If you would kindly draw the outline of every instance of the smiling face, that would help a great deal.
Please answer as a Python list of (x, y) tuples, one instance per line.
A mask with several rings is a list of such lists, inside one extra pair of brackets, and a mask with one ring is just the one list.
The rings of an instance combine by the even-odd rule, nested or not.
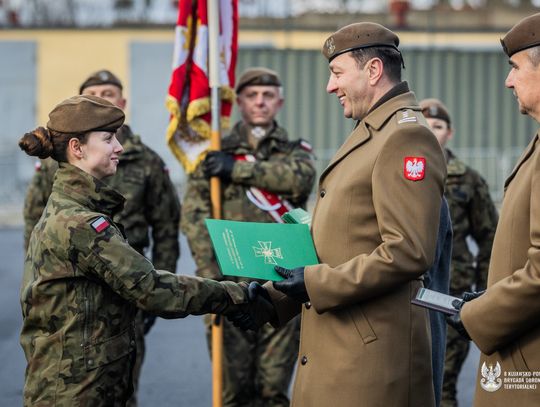
[(328, 93), (335, 93), (339, 100), (339, 102), (343, 108), (344, 117), (359, 120), (364, 118), (372, 105), (373, 95), (372, 89), (369, 85), (369, 61), (361, 68), (359, 68), (357, 62), (349, 53), (345, 53), (338, 56), (329, 63), (330, 74), (326, 89)]
[(520, 112), (532, 116), (536, 121), (540, 121), (540, 64), (534, 65), (529, 56), (530, 50), (523, 50), (511, 56), (509, 62), (511, 68), (508, 74), (505, 82), (505, 86), (513, 90), (514, 95), (517, 100)]
[(251, 85), (243, 88), (237, 97), (237, 103), (243, 120), (248, 124), (254, 126), (266, 126), (270, 125), (281, 108), (283, 104), (283, 100), (278, 86), (258, 85)]
[(84, 143), (73, 137), (69, 142), (69, 162), (98, 179), (102, 179), (115, 174), (119, 160), (119, 156), (123, 150), (114, 133), (102, 131), (95, 131), (88, 134)]

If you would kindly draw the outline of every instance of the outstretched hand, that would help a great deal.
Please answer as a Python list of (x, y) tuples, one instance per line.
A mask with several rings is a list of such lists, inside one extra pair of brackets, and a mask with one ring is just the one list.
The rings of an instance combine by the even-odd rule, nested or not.
[(309, 296), (306, 289), (304, 278), (304, 267), (300, 267), (292, 269), (288, 269), (278, 266), (273, 267), (277, 273), (285, 279), (281, 281), (273, 282), (274, 288), (282, 292), (288, 296), (302, 303), (309, 302)]
[(251, 282), (248, 287), (248, 297), (249, 303), (244, 306), (242, 310), (226, 315), (227, 319), (235, 326), (245, 330), (257, 331), (262, 326), (273, 318), (275, 314), (275, 310), (273, 304), (269, 295), (265, 288), (256, 282)]

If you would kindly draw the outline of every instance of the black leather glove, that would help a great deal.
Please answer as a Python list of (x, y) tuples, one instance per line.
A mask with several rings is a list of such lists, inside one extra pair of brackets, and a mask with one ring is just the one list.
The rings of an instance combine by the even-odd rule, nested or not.
[(157, 316), (146, 312), (144, 312), (143, 315), (143, 332), (145, 336), (150, 330), (154, 324), (156, 320)]
[(309, 302), (309, 297), (306, 288), (304, 278), (304, 267), (300, 267), (292, 269), (288, 269), (278, 266), (273, 267), (277, 273), (285, 279), (285, 280), (273, 282), (274, 288), (282, 292), (288, 296), (302, 303)]
[(482, 295), (486, 291), (481, 291), (479, 292), (465, 292), (462, 297), (462, 301), (454, 300), (452, 304), (459, 312), (446, 318), (448, 324), (454, 328), (463, 338), (467, 340), (472, 340), (462, 322), (460, 313), (463, 306), (466, 302), (473, 300), (477, 298)]
[(206, 157), (202, 164), (203, 171), (206, 178), (210, 178), (216, 176), (225, 181), (230, 181), (233, 168), (235, 161), (234, 157), (230, 154), (220, 151), (209, 151)]
[(264, 287), (257, 282), (251, 282), (247, 289), (249, 302), (242, 311), (234, 312), (226, 315), (227, 319), (235, 326), (245, 330), (249, 330), (256, 331), (275, 316), (275, 310), (269, 295)]

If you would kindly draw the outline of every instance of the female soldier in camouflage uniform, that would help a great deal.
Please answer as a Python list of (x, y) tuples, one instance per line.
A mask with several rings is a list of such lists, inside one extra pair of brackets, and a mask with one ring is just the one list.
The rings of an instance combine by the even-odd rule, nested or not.
[(28, 154), (42, 158), (51, 157), (59, 162), (52, 193), (43, 214), (33, 232), (29, 242), (21, 291), (21, 303), (24, 321), (21, 336), (21, 342), (27, 361), (24, 395), (24, 405), (41, 406), (124, 406), (132, 391), (131, 372), (135, 353), (134, 322), (137, 307), (170, 319), (209, 312), (225, 314), (237, 310), (247, 302), (246, 288), (231, 282), (218, 282), (195, 277), (179, 276), (168, 272), (155, 270), (152, 264), (126, 242), (121, 225), (113, 223), (112, 218), (122, 207), (124, 198), (100, 180), (114, 174), (122, 148), (114, 134), (124, 121), (124, 112), (105, 100), (94, 96), (77, 96), (60, 103), (50, 114), (47, 129), (40, 127), (22, 137), (18, 145)]

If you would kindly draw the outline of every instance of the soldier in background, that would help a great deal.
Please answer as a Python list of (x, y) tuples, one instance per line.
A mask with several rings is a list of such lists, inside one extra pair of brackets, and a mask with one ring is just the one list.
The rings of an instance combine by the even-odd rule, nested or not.
[[(117, 130), (116, 135), (124, 150), (120, 157), (116, 174), (106, 180), (107, 184), (127, 198), (123, 210), (114, 217), (114, 221), (123, 225), (129, 244), (138, 252), (144, 255), (152, 242), (151, 259), (157, 269), (176, 271), (176, 265), (179, 254), (179, 245), (178, 241), (180, 214), (180, 206), (176, 191), (169, 177), (168, 170), (163, 161), (157, 154), (142, 142), (140, 136), (134, 134), (129, 126), (125, 124)], [(25, 248), (27, 247), (31, 232), (41, 216), (51, 192), (54, 178), (59, 163), (49, 158), (38, 163), (35, 174), (27, 193), (24, 209), (25, 229)], [(123, 95), (123, 87), (121, 82), (111, 71), (101, 70), (90, 75), (81, 85), (79, 91), (80, 95), (91, 95), (101, 97), (124, 110), (127, 102)], [(139, 311), (136, 320), (137, 357), (134, 367), (133, 376), (135, 391), (137, 387), (145, 351), (144, 335), (149, 331), (155, 320), (154, 315)], [(136, 391), (129, 405), (136, 406)]]
[[(191, 251), (197, 265), (197, 275), (218, 280), (224, 279), (218, 268), (204, 220), (211, 217), (211, 206), (208, 178), (218, 176), (222, 180), (223, 219), (256, 222), (276, 222), (291, 207), (305, 206), (314, 181), (315, 171), (312, 161), (311, 147), (303, 140), (290, 141), (285, 130), (274, 120), (283, 103), (281, 83), (277, 73), (265, 68), (252, 68), (242, 73), (236, 88), (238, 105), (242, 119), (222, 141), (222, 151), (210, 152), (205, 160), (189, 178), (185, 197), (183, 202), (181, 228), (187, 237)], [(223, 405), (227, 407), (254, 406), (289, 406), (287, 393), (298, 351), (298, 339), (299, 320), (295, 319), (279, 330), (265, 324), (258, 332), (244, 332), (223, 319), (224, 345), (224, 368)], [(208, 346), (211, 346), (210, 318), (206, 317)], [(240, 279), (226, 278), (235, 281)]]
[[(450, 295), (460, 296), (465, 292), (475, 290), (485, 290), (486, 281), (493, 240), (498, 219), (497, 211), (490, 196), (487, 184), (480, 174), (459, 160), (446, 146), (453, 134), (449, 112), (442, 102), (436, 99), (424, 99), (420, 104), (424, 116), (445, 152), (447, 163), (447, 177), (445, 189), (445, 196), (449, 204), (453, 230), (453, 241), (450, 286)], [(443, 390), (442, 407), (457, 407), (456, 390), (458, 376), (469, 350), (469, 341), (460, 336), (454, 328), (448, 328), (447, 333), (447, 341)], [(466, 240), (470, 235), (479, 248), (476, 257), (470, 250)]]

